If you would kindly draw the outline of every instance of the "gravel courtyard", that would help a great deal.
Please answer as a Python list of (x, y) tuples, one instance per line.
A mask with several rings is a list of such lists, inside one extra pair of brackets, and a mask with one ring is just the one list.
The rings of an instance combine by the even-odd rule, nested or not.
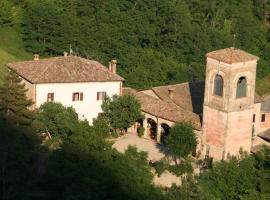
[[(135, 134), (133, 134), (129, 133), (115, 140), (113, 147), (117, 149), (118, 151), (123, 152), (127, 149), (129, 145), (134, 146), (135, 146), (141, 151), (146, 151), (148, 154), (148, 160), (153, 160), (151, 159), (159, 160), (164, 157), (166, 152), (163, 147), (150, 140), (142, 138), (140, 138)], [(162, 187), (170, 187), (174, 183), (177, 185), (181, 185), (181, 178), (174, 175), (167, 171), (165, 171), (159, 178), (156, 174), (154, 178), (154, 183)]]

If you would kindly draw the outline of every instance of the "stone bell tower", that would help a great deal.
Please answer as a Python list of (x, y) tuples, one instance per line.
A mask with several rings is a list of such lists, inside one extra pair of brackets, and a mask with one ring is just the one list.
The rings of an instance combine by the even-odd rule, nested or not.
[(225, 159), (232, 155), (237, 155), (241, 149), (250, 153), (252, 138), (252, 122), (254, 111), (254, 100), (256, 75), (257, 57), (239, 49), (233, 47), (211, 52), (206, 55), (207, 60), (204, 101), (203, 122), (203, 139), (205, 155), (208, 155), (216, 160)]

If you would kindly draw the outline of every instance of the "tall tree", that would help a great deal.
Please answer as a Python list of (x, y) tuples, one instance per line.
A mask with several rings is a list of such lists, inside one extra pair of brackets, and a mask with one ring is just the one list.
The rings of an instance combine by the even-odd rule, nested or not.
[(166, 138), (165, 143), (166, 145), (169, 149), (172, 154), (177, 158), (184, 158), (190, 154), (192, 152), (196, 150), (196, 147), (197, 143), (195, 134), (193, 128), (192, 124), (188, 122), (179, 122), (181, 123), (177, 123), (170, 129), (170, 133), (168, 137)]
[(118, 96), (116, 95), (111, 98), (108, 98), (103, 102), (102, 107), (103, 113), (105, 117), (106, 117), (108, 121), (110, 126), (115, 130), (121, 130), (121, 131), (130, 127), (131, 127), (134, 122), (139, 119), (143, 118), (143, 116), (140, 109), (140, 105), (136, 98), (134, 96), (128, 95)]
[(32, 101), (28, 99), (27, 98), (26, 94), (27, 90), (24, 83), (22, 83), (22, 79), (14, 72), (13, 71), (9, 71), (6, 76), (5, 79), (4, 83), (0, 87), (0, 116), (2, 119), (10, 121), (18, 125), (30, 125), (33, 119), (33, 112), (29, 110), (30, 106), (32, 105)]

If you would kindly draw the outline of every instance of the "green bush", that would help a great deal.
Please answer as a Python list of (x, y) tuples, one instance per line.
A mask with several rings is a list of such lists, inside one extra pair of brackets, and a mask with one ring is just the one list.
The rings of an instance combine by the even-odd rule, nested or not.
[(115, 138), (119, 136), (119, 133), (116, 131), (112, 131), (111, 134), (111, 136)]
[(159, 178), (160, 176), (163, 172), (169, 168), (169, 164), (167, 160), (165, 159), (167, 158), (164, 158), (156, 162), (155, 167), (154, 165), (155, 171), (157, 174)]
[(183, 161), (181, 164), (177, 165), (169, 166), (168, 169), (169, 171), (177, 176), (180, 176), (185, 173), (192, 173), (193, 171), (193, 169), (191, 163), (186, 161)]
[(145, 129), (144, 127), (140, 127), (137, 129), (137, 133), (139, 137), (142, 137), (144, 135)]

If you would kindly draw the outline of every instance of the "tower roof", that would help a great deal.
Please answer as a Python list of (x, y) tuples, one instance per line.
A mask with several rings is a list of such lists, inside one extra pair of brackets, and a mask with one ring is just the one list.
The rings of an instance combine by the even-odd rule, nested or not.
[(229, 47), (231, 48), (227, 48), (210, 52), (206, 54), (207, 57), (229, 64), (241, 62), (253, 61), (254, 60), (259, 60), (259, 58), (258, 57), (244, 51), (233, 47)]

